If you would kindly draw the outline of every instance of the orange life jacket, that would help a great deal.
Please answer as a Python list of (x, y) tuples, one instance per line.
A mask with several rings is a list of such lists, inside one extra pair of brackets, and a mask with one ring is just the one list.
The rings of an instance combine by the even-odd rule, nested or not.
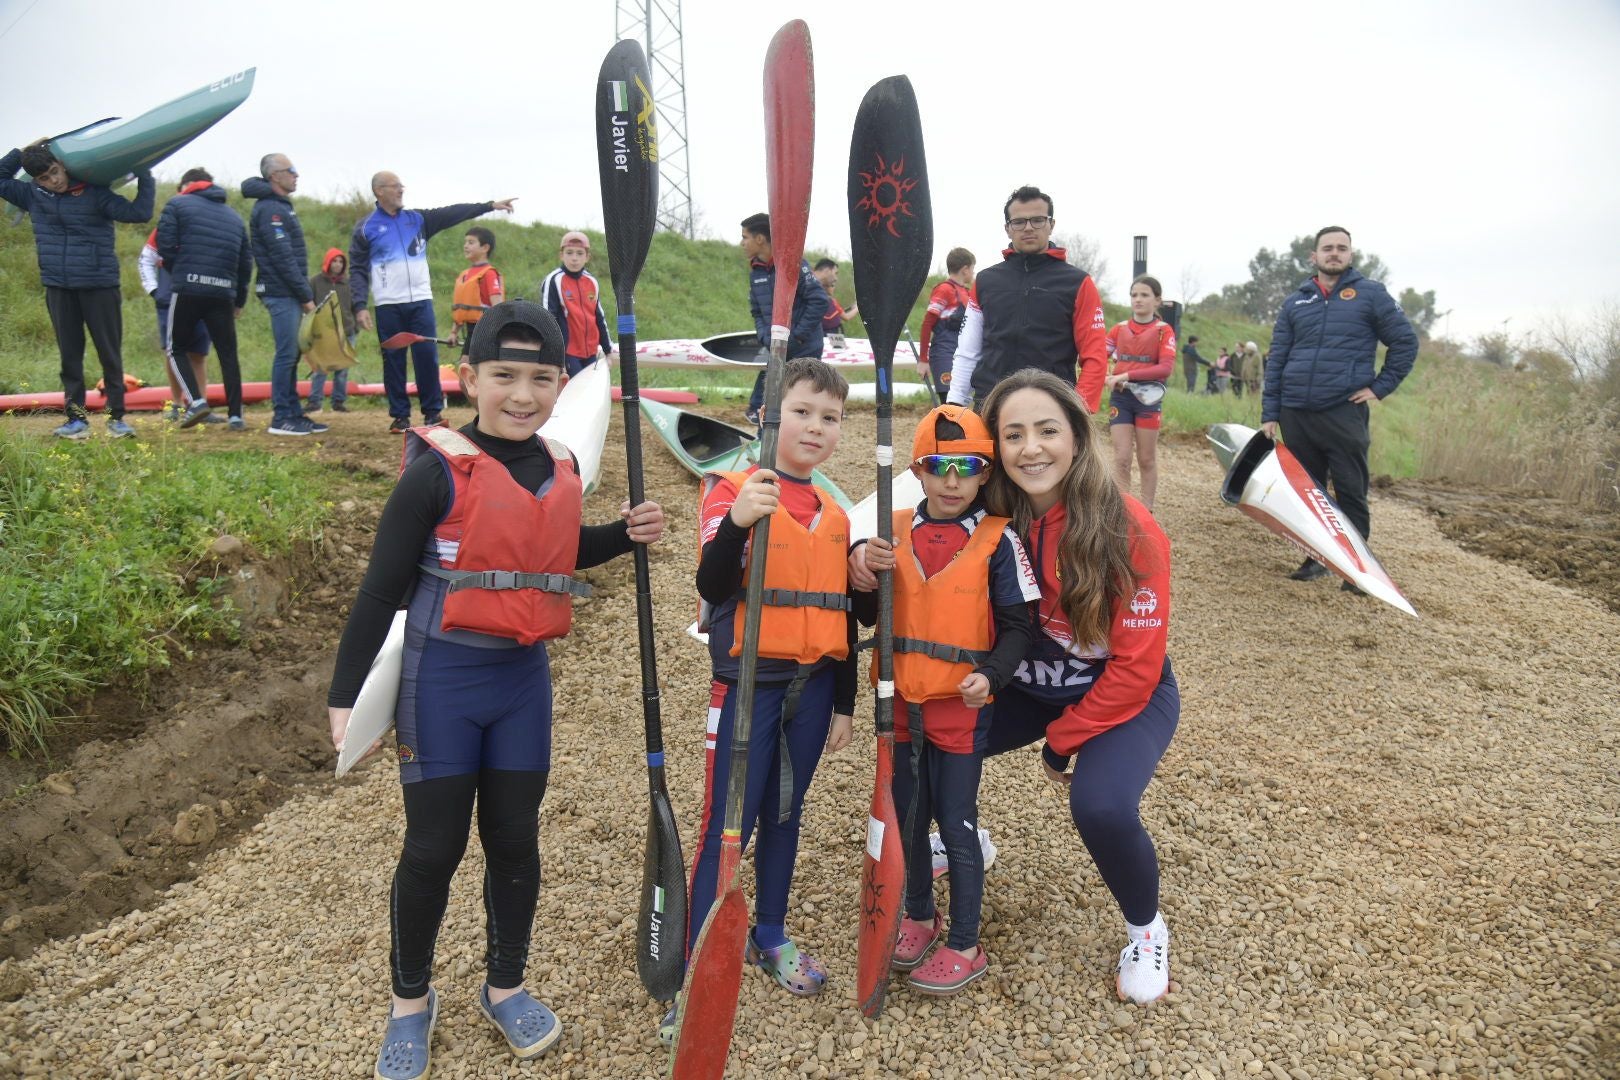
[(590, 596), (590, 585), (571, 579), (577, 560), (583, 488), (568, 448), (551, 439), (541, 440), (555, 467), (551, 483), (539, 497), (517, 483), (503, 463), (489, 455), (457, 430), (439, 427), (413, 427), (405, 440), (405, 466), (426, 449), (436, 453), (446, 465), (454, 486), (450, 509), (432, 533), (439, 566), (424, 565), (421, 572), (450, 582), (443, 606), (442, 630), (465, 630), (514, 639), (524, 646), (567, 635), (571, 626), (571, 596)]
[[(847, 561), (850, 528), (846, 512), (830, 494), (817, 486), (813, 489), (821, 504), (821, 512), (808, 530), (782, 506), (772, 516), (766, 565), (759, 650), (761, 656), (812, 665), (826, 657), (845, 659), (849, 652), (846, 613), (849, 609)], [(735, 612), (734, 637), (730, 655), (740, 656), (744, 632), (745, 607), (740, 599)], [(740, 489), (749, 474), (745, 472), (710, 473), (703, 491), (713, 488), (713, 477), (724, 478)], [(750, 548), (749, 566), (754, 557)]]
[(474, 324), (479, 321), (487, 307), (484, 303), (480, 280), (488, 274), (494, 271), (494, 267), (487, 263), (480, 266), (470, 267), (457, 278), (452, 297), (452, 319), (458, 325)]
[[(899, 537), (893, 583), (894, 678), (897, 695), (911, 704), (960, 696), (959, 684), (980, 664), (993, 646), (993, 615), (989, 595), (990, 563), (1010, 519), (985, 515), (946, 568), (925, 579), (913, 549), (911, 536), (914, 509), (894, 511), (892, 535)], [(874, 663), (871, 674), (875, 685), (878, 669)]]

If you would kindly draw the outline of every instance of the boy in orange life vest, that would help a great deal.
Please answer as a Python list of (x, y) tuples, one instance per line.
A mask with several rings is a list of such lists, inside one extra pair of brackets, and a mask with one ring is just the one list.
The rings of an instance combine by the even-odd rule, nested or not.
[(611, 355), (613, 346), (599, 299), (600, 289), (597, 279), (584, 269), (590, 258), (590, 240), (582, 231), (569, 231), (562, 238), (560, 248), (561, 266), (546, 277), (541, 285), (541, 300), (557, 321), (563, 332), (568, 376), (572, 376), (597, 359), (599, 349), (605, 355)]
[(462, 358), (468, 357), (473, 327), (490, 308), (504, 300), (504, 287), (500, 274), (488, 261), (496, 246), (496, 239), (490, 230), (480, 226), (470, 228), (464, 237), (463, 252), (470, 266), (458, 276), (453, 292), (451, 341), (462, 340)]
[[(893, 525), (899, 548), (877, 536), (850, 554), (852, 585), (874, 584), (876, 571), (894, 570), (894, 661), (897, 758), (892, 788), (896, 806), (906, 817), (902, 839), (907, 865), (906, 917), (902, 921), (892, 966), (912, 972), (909, 984), (923, 994), (952, 995), (987, 972), (987, 957), (979, 943), (984, 867), (978, 831), (977, 796), (993, 707), (991, 695), (1008, 684), (1028, 647), (1031, 633), (1030, 602), (1039, 600), (1039, 586), (1024, 549), (1006, 518), (989, 516), (978, 496), (995, 456), (995, 442), (980, 418), (964, 406), (944, 405), (931, 411), (917, 428), (910, 466), (922, 482), (926, 499), (914, 508), (896, 509)], [(934, 907), (929, 820), (937, 821), (949, 864), (950, 926), (948, 942), (928, 952), (942, 934), (944, 920)], [(875, 597), (862, 591), (857, 615), (875, 615)]]
[(460, 375), (478, 401), (477, 421), (462, 428), (416, 427), (405, 436), (405, 467), (383, 511), (373, 555), (345, 628), (328, 697), (333, 744), (341, 747), (359, 689), (399, 607), (408, 604), (396, 727), (406, 834), (389, 901), (393, 1003), (374, 1075), (399, 1080), (425, 1076), (438, 1000), (430, 982), (435, 944), (453, 876), (467, 842), (474, 803), (486, 862), (487, 975), (477, 1003), (515, 1056), (531, 1058), (555, 1043), (561, 1029), (554, 1014), (522, 989), (539, 884), (538, 813), (550, 771), (552, 689), (545, 641), (569, 632), (571, 596), (582, 591), (571, 575), (660, 538), (664, 514), (656, 503), (620, 507), (620, 521), (588, 527), (581, 523), (582, 486), (572, 454), (558, 442), (536, 438), (564, 383), (561, 337), (552, 317), (537, 303), (512, 301), (494, 307), (477, 326)]
[[(700, 838), (690, 878), (690, 942), (694, 942), (715, 897), (742, 635), (743, 595), (751, 526), (772, 514), (746, 790), (742, 818), (742, 843), (746, 845), (757, 821), (755, 919), (746, 954), (781, 986), (797, 996), (819, 993), (826, 976), (823, 967), (788, 938), (785, 925), (805, 794), (823, 751), (839, 751), (850, 742), (855, 695), (854, 627), (847, 596), (848, 518), (834, 498), (811, 482), (811, 473), (837, 449), (848, 387), (843, 377), (818, 358), (789, 360), (784, 370), (777, 468), (706, 476), (700, 514), (701, 552), (696, 580), (708, 633), (713, 676), (706, 738), (707, 782)], [(673, 1009), (660, 1033), (672, 1032)]]

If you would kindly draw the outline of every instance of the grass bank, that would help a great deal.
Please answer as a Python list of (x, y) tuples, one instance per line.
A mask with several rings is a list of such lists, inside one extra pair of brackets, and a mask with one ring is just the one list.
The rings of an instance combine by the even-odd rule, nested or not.
[(211, 577), (188, 584), (187, 575), (216, 537), (229, 533), (265, 555), (277, 555), (318, 537), (323, 510), (318, 466), (311, 461), (245, 449), (205, 454), (170, 446), (168, 439), (116, 441), (99, 438), (80, 444), (46, 441), (0, 427), (0, 627), (0, 746), (15, 755), (40, 750), (73, 701), (113, 681), (143, 689), (151, 673), (199, 641), (234, 638), (238, 631), (233, 612)]

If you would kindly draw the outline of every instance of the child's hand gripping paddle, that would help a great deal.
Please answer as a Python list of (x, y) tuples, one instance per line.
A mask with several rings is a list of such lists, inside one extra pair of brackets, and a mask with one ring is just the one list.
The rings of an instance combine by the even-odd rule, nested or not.
[[(770, 520), (767, 516), (753, 526), (728, 788), (717, 884), (723, 893), (707, 917), (693, 951), (687, 988), (681, 1002), (671, 1075), (679, 1080), (722, 1077), (729, 1052), (749, 920), (738, 871), (741, 853), (742, 803), (745, 791)], [(796, 20), (783, 26), (773, 38), (766, 57), (764, 87), (769, 208), (776, 276), (772, 313), (772, 346), (767, 371), (759, 466), (774, 470), (780, 419), (782, 370), (787, 356), (791, 313), (798, 282), (810, 200), (814, 131), (814, 96), (810, 38), (806, 23)]]
[[(915, 96), (908, 78), (895, 75), (870, 87), (857, 113), (851, 144), (848, 191), (852, 253), (857, 301), (869, 332), (877, 371), (877, 522), (886, 537), (892, 527), (892, 364), (899, 333), (927, 277), (933, 249), (931, 207), (921, 127)], [(893, 612), (892, 571), (880, 572), (876, 707), (877, 768), (868, 826), (862, 885), (858, 953), (857, 1003), (864, 1015), (876, 1018), (882, 1009), (904, 901), (905, 866), (892, 792), (894, 737)]]
[[(597, 93), (598, 160), (610, 272), (618, 314), (622, 394), (630, 505), (639, 506), (645, 499), (641, 448), (634, 292), (656, 225), (658, 166), (656, 119), (646, 59), (638, 42), (620, 40), (609, 52), (600, 69)], [(636, 964), (639, 977), (651, 996), (662, 1001), (674, 1000), (684, 976), (687, 919), (685, 869), (675, 818), (666, 787), (651, 600), (649, 560), (645, 545), (635, 544), (634, 557), (642, 694), (650, 801), (636, 938)]]

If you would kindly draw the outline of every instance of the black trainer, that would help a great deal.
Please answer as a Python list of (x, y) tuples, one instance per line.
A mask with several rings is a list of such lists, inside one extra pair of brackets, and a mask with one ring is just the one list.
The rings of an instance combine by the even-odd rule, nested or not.
[(390, 424), (389, 431), (390, 434), (402, 434), (409, 431), (411, 425), (408, 419), (395, 417)]
[(1298, 568), (1289, 574), (1290, 579), (1301, 581), (1310, 581), (1319, 579), (1327, 575), (1329, 571), (1325, 565), (1313, 559), (1307, 558)]

